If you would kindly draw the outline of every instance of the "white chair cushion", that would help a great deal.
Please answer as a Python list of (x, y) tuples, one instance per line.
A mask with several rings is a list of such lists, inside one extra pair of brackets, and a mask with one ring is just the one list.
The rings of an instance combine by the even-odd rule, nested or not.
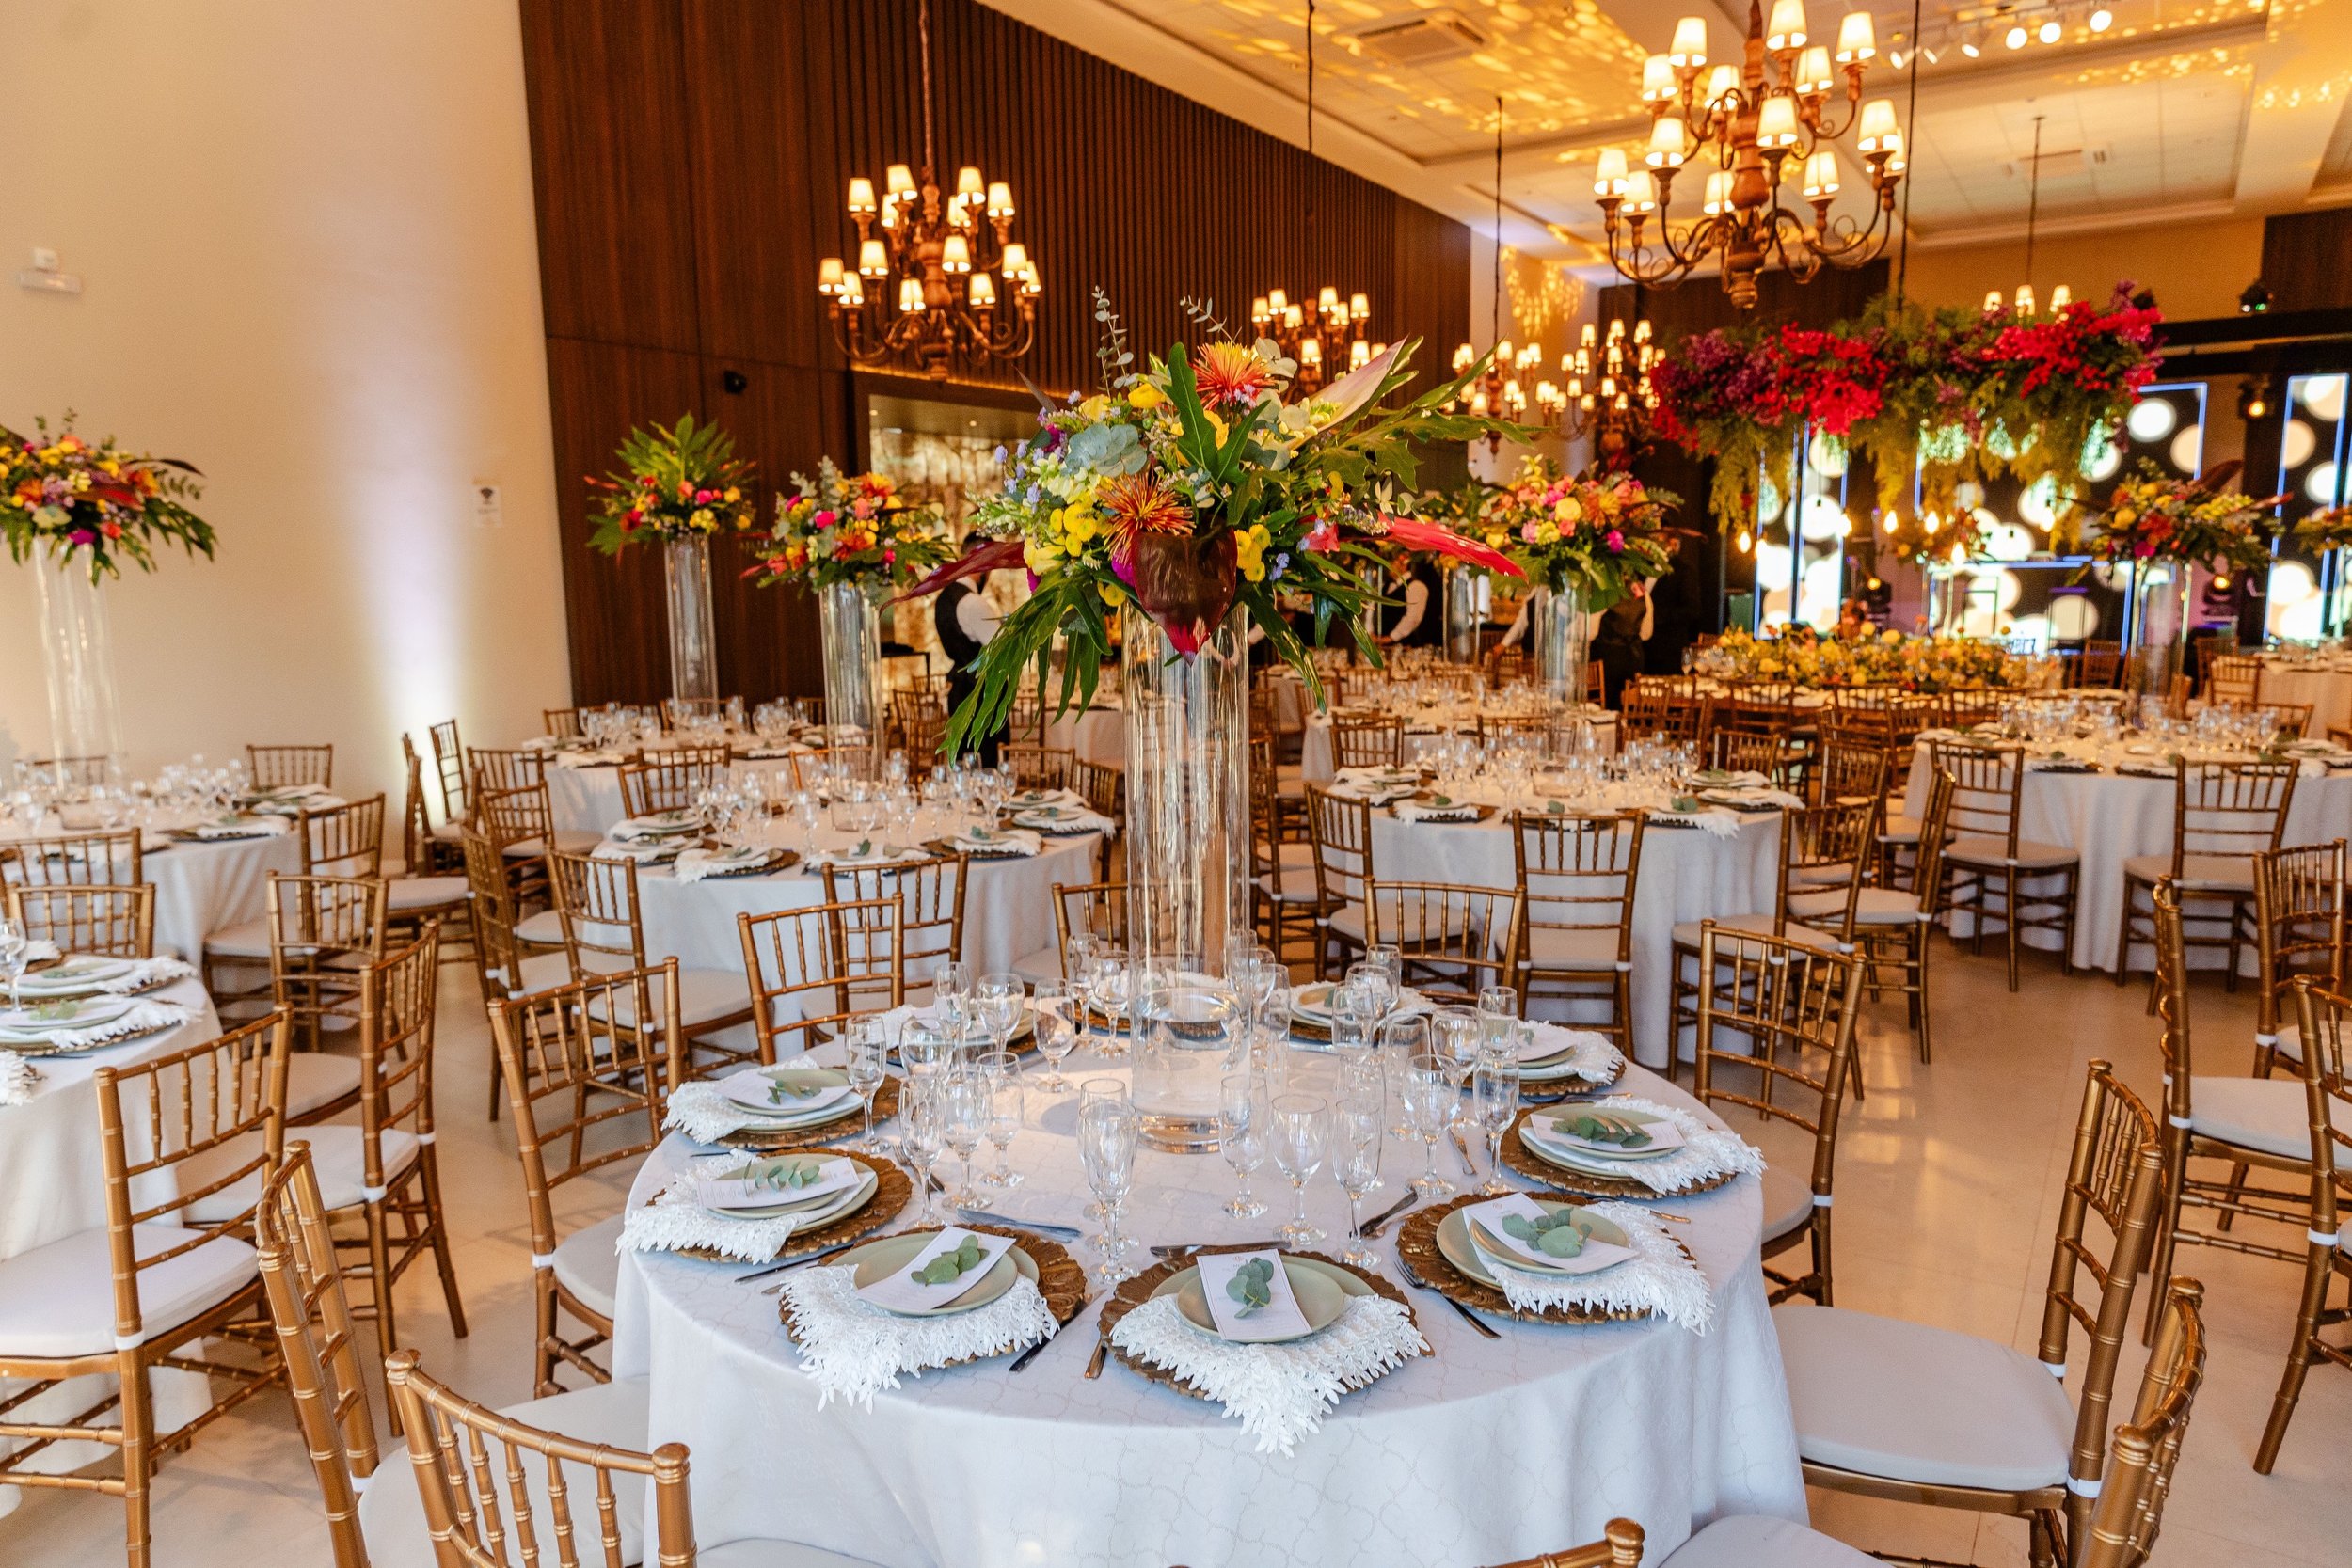
[(697, 1551), (698, 1568), (875, 1568), (866, 1560), (857, 1559), (803, 1544), (768, 1540), (745, 1539)]
[[(1716, 919), (1715, 924), (1719, 933), (1772, 934), (1772, 917), (1767, 914), (1748, 914)], [(1826, 933), (1791, 923), (1786, 929), (1786, 940), (1827, 951), (1835, 951), (1838, 945), (1836, 940)], [(1700, 944), (1702, 921), (1677, 923), (1672, 931), (1672, 941), (1675, 945), (1695, 952)]]
[[(742, 973), (699, 969), (679, 970), (681, 1025), (690, 1029), (723, 1019), (749, 1014), (752, 1005), (748, 983)], [(618, 993), (620, 1011), (618, 1021), (625, 1027), (636, 1026), (634, 993), (626, 989)], [(658, 1007), (662, 1004), (662, 982), (658, 978), (648, 982), (651, 1002)], [(601, 1019), (605, 1003), (601, 995), (589, 1003), (591, 1016)]]
[[(287, 1135), (288, 1147), (297, 1141), (309, 1143), (324, 1205), (329, 1212), (357, 1207), (366, 1201), (363, 1132), (358, 1125), (330, 1124), (290, 1129)], [(188, 1206), (183, 1213), (193, 1223), (209, 1224), (231, 1217), (259, 1201), (261, 1180), (256, 1172)], [(393, 1127), (381, 1133), (385, 1182), (389, 1187), (417, 1160), (420, 1145), (415, 1134)], [(201, 1155), (183, 1166), (181, 1191), (204, 1184), (200, 1169), (207, 1162)], [(230, 1159), (215, 1164), (215, 1174), (224, 1174), (241, 1161)]]
[(1708, 1525), (1665, 1559), (1660, 1568), (1877, 1568), (1880, 1560), (1801, 1524), (1779, 1518), (1756, 1515), (1733, 1515)]
[(1772, 1241), (1794, 1231), (1810, 1220), (1814, 1208), (1809, 1171), (1798, 1171), (1774, 1163), (1767, 1165), (1762, 1185), (1764, 1216), (1763, 1240)]
[(301, 1051), (289, 1055), (286, 1109), (288, 1117), (300, 1117), (358, 1092), (360, 1082), (360, 1067), (358, 1059), (324, 1052)]
[(559, 1243), (552, 1263), (554, 1275), (574, 1299), (609, 1321), (613, 1317), (618, 1274), (617, 1240), (626, 1215), (617, 1212), (607, 1219), (573, 1233)]
[[(2191, 1079), (2190, 1093), (2192, 1132), (2291, 1159), (2308, 1159), (2312, 1150), (2306, 1086), (2299, 1077), (2276, 1077), (2269, 1079), (2196, 1076)], [(2338, 1127), (2344, 1127), (2341, 1112), (2337, 1112)]]
[(1804, 865), (1791, 867), (1791, 880), (1797, 884), (1815, 887), (1842, 887), (1853, 879), (1853, 868), (1849, 863), (1836, 863), (1817, 865)]
[(1919, 835), (1920, 822), (1918, 818), (1899, 813), (1889, 812), (1884, 818), (1883, 824), (1877, 835), (1880, 841), (1892, 844), (1916, 844)]
[(1319, 897), (1312, 865), (1295, 866), (1284, 864), (1279, 872), (1279, 881), (1275, 873), (1261, 874), (1256, 879), (1260, 891), (1272, 901), (1279, 903), (1312, 904)]
[(431, 825), (430, 836), (438, 841), (453, 844), (462, 842), (464, 829), (461, 823), (444, 821)]
[[(557, 830), (553, 835), (557, 851), (561, 853), (584, 854), (592, 850), (602, 841), (603, 835), (596, 832), (573, 830)], [(504, 852), (509, 858), (527, 858), (543, 855), (546, 851), (541, 840), (534, 837), (508, 845)]]
[[(405, 1442), (396, 1437), (384, 1447), (381, 1463), (359, 1497), (358, 1523), (373, 1568), (436, 1568), (436, 1560)], [(501, 1415), (585, 1442), (644, 1451), (647, 1446), (647, 1384), (642, 1379), (610, 1383), (505, 1407)], [(642, 1562), (647, 1480), (641, 1476), (616, 1471), (612, 1477), (617, 1528), (625, 1565)], [(592, 1474), (586, 1467), (566, 1465), (564, 1474), (573, 1522), (583, 1562), (603, 1563)], [(553, 1540), (552, 1518), (546, 1490), (546, 1465), (535, 1456), (525, 1456), (526, 1489), (535, 1532), (544, 1546)], [(501, 1480), (501, 1502), (507, 1502)]]
[[(1889, 926), (1910, 925), (1920, 917), (1916, 895), (1906, 891), (1865, 886), (1857, 892), (1855, 916), (1858, 925)], [(1788, 904), (1790, 915), (1809, 919), (1841, 917), (1846, 895), (1842, 887), (1834, 890), (1789, 894)]]
[(1526, 934), (1530, 967), (1536, 970), (1554, 970), (1579, 972), (1613, 972), (1617, 966), (1618, 934), (1616, 928), (1529, 926)]
[[(2251, 857), (2191, 853), (2183, 856), (2178, 886), (2185, 890), (2251, 895), (2253, 888)], [(2172, 858), (2168, 854), (2129, 856), (2123, 864), (2127, 877), (2149, 884), (2172, 875)]]
[(429, 877), (401, 877), (387, 880), (387, 910), (395, 913), (447, 906), (466, 901), (469, 895), (469, 884), (463, 876), (433, 876)]
[(1326, 922), (1331, 929), (1361, 945), (1366, 942), (1365, 911), (1361, 903), (1347, 903), (1332, 913)]
[(513, 930), (517, 940), (529, 945), (548, 946), (563, 945), (564, 939), (560, 911), (550, 909), (538, 911), (517, 922)]
[[(0, 1357), (56, 1358), (109, 1354), (114, 1348), (116, 1323), (108, 1232), (96, 1227), (0, 1261)], [(228, 1299), (259, 1277), (255, 1250), (244, 1242), (224, 1235), (139, 1274), (138, 1282), (143, 1330), (151, 1339)], [(139, 1259), (151, 1258), (197, 1238), (201, 1231), (152, 1222), (134, 1227), (134, 1247)]]
[[(533, 955), (519, 959), (517, 982), (509, 988), (509, 994), (516, 995), (533, 993), (567, 984), (572, 977), (568, 955), (562, 951)], [(493, 979), (501, 978), (494, 971)]]
[(265, 918), (258, 918), (206, 935), (203, 951), (212, 956), (254, 958), (265, 962), (270, 958), (269, 927)]
[(1856, 1473), (1923, 1484), (1960, 1485), (2011, 1492), (2064, 1483), (2076, 1418), (2061, 1382), (2032, 1359), (2004, 1344), (1932, 1326), (1845, 1309), (1789, 1303), (1773, 1309), (1801, 1454), (1804, 1459)]
[[(1971, 835), (1955, 838), (1945, 854), (1947, 862), (1975, 868), (2001, 868), (2011, 863), (2005, 839), (1985, 835)], [(2078, 863), (2078, 852), (2070, 848), (2020, 839), (2012, 863), (2023, 869), (2058, 869)]]

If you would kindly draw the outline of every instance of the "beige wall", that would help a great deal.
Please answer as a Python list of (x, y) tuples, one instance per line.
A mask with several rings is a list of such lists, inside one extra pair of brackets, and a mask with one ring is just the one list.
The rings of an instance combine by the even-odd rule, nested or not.
[[(2238, 293), (2260, 274), (2263, 238), (2261, 218), (2194, 221), (2037, 239), (2032, 284), (2045, 304), (2052, 285), (2064, 281), (2077, 297), (2103, 302), (2118, 280), (2125, 277), (2153, 291), (2166, 316), (2176, 321), (2235, 314)], [(1909, 260), (1909, 294), (1930, 306), (1980, 306), (1988, 291), (1998, 288), (2007, 297), (2025, 277), (2025, 243), (2019, 240), (1935, 249), (1915, 243)]]
[[(513, 0), (21, 0), (9, 9), (9, 98), (0, 111), (0, 424), (76, 408), (84, 432), (196, 463), (209, 479), (199, 509), (222, 535), (215, 562), (177, 558), (109, 588), (127, 747), (135, 770), (199, 752), (220, 759), (250, 741), (333, 740), (341, 786), (399, 790), (398, 735), (456, 713), (474, 744), (506, 743), (539, 729), (539, 708), (569, 700), (519, 38)], [(35, 590), (27, 571), (0, 561), (0, 761), (49, 746)], [(33, 245), (53, 246), (87, 289), (78, 299), (33, 293), (12, 285)], [(476, 527), (471, 485), (502, 485), (504, 527)]]

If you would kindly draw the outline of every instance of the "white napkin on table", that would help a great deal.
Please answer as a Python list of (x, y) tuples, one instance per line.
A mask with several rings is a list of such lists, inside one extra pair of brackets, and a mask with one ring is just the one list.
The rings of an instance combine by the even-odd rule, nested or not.
[(701, 848), (689, 848), (679, 853), (673, 867), (673, 877), (679, 882), (696, 882), (710, 877), (742, 872), (748, 868), (766, 865), (774, 859), (774, 850), (755, 847), (747, 849), (712, 850)]
[[(1533, 1135), (1586, 1161), (1593, 1174), (1608, 1174), (1635, 1180), (1658, 1194), (1686, 1189), (1691, 1183), (1731, 1174), (1762, 1175), (1766, 1164), (1761, 1152), (1733, 1132), (1712, 1126), (1679, 1109), (1630, 1096), (1613, 1096), (1577, 1107), (1538, 1111), (1522, 1122), (1520, 1132), (1523, 1143)], [(1684, 1140), (1681, 1148), (1645, 1159), (1615, 1160), (1595, 1155), (1550, 1132), (1550, 1121), (1559, 1117), (1606, 1110), (1633, 1111), (1662, 1118), (1675, 1127)]]
[(34, 1066), (16, 1053), (0, 1048), (0, 1106), (13, 1106), (27, 1103), (35, 1097), (41, 1075)]
[(745, 1218), (713, 1213), (697, 1200), (706, 1174), (689, 1170), (672, 1178), (651, 1203), (629, 1210), (616, 1245), (620, 1253), (705, 1249), (751, 1263), (772, 1261), (798, 1229), (815, 1216), (810, 1213), (790, 1213), (766, 1218)]
[(1393, 770), (1373, 768), (1344, 768), (1337, 770), (1333, 779), (1332, 793), (1381, 804), (1406, 798), (1420, 790), (1418, 777), (1400, 779), (1390, 777)]
[(855, 845), (828, 848), (813, 847), (803, 852), (802, 865), (812, 873), (830, 865), (849, 868), (883, 867), (927, 859), (932, 852), (921, 847), (904, 847), (883, 844), (877, 840), (867, 840), (863, 854)]
[(1025, 791), (1009, 799), (1005, 803), (1007, 809), (1016, 813), (1050, 807), (1069, 809), (1084, 809), (1087, 804), (1085, 798), (1076, 791), (1068, 787), (1032, 792)]
[(289, 818), (279, 816), (259, 816), (209, 822), (187, 830), (188, 835), (200, 840), (226, 839), (284, 835), (292, 831), (293, 823)]
[(699, 824), (691, 816), (675, 816), (668, 814), (660, 814), (651, 816), (624, 818), (608, 831), (609, 840), (625, 843), (664, 838), (688, 838), (699, 832)]
[(55, 942), (45, 939), (37, 939), (27, 943), (24, 956), (27, 965), (45, 963), (58, 959), (63, 956)]
[(1565, 1050), (1571, 1053), (1565, 1062), (1545, 1068), (1546, 1077), (1530, 1082), (1549, 1083), (1567, 1078), (1580, 1078), (1596, 1083), (1613, 1083), (1624, 1066), (1622, 1053), (1605, 1037), (1593, 1031), (1569, 1028), (1545, 1022), (1535, 1022), (1516, 1053), (1522, 1064), (1553, 1056)]
[(1476, 818), (1480, 808), (1476, 802), (1457, 798), (1453, 799), (1446, 804), (1422, 803), (1408, 798), (1393, 801), (1390, 809), (1398, 819), (1416, 822), (1428, 821), (1463, 821)]
[(1041, 833), (1026, 829), (986, 829), (967, 828), (948, 841), (953, 847), (966, 854), (986, 857), (1028, 857), (1038, 853), (1044, 847)]
[(1708, 807), (1688, 812), (1677, 811), (1667, 807), (1654, 807), (1646, 814), (1653, 823), (1685, 824), (1695, 827), (1711, 836), (1727, 840), (1740, 836), (1741, 819), (1739, 814), (1724, 807)]
[[(1025, 816), (1031, 818), (1025, 826), (1036, 827), (1041, 831), (1048, 826), (1056, 833), (1068, 834), (1089, 832), (1115, 834), (1119, 827), (1113, 819), (1080, 805), (1049, 803), (1045, 806), (1019, 808), (1012, 814), (1017, 826)], [(1050, 818), (1039, 818), (1031, 814), (1049, 809), (1058, 814)]]
[(617, 765), (627, 760), (626, 753), (603, 750), (562, 750), (555, 754), (554, 761), (556, 766), (563, 768), (573, 769), (594, 767)]
[(257, 816), (292, 817), (304, 811), (323, 812), (341, 807), (346, 803), (342, 798), (310, 786), (305, 786), (299, 794), (281, 794), (256, 800), (248, 809)]
[[(670, 1097), (663, 1125), (665, 1129), (679, 1132), (697, 1143), (713, 1144), (731, 1134), (751, 1128), (776, 1130), (776, 1120), (729, 1098), (717, 1081), (700, 1080), (681, 1085)], [(861, 1125), (855, 1115), (812, 1125), (839, 1129), (843, 1134), (856, 1131)]]
[(1352, 1297), (1340, 1318), (1321, 1333), (1285, 1344), (1236, 1344), (1202, 1334), (1182, 1318), (1172, 1294), (1147, 1301), (1127, 1313), (1112, 1332), (1112, 1343), (1132, 1356), (1167, 1370), (1220, 1405), (1227, 1417), (1238, 1418), (1259, 1452), (1293, 1453), (1299, 1439), (1319, 1430), (1321, 1420), (1342, 1396), (1429, 1349), (1405, 1307), (1381, 1295)]
[(862, 1300), (854, 1288), (854, 1267), (837, 1265), (800, 1269), (788, 1275), (779, 1295), (792, 1320), (802, 1355), (801, 1367), (820, 1387), (820, 1408), (836, 1397), (869, 1407), (877, 1391), (900, 1386), (900, 1373), (919, 1375), (923, 1369), (1021, 1350), (1056, 1334), (1059, 1327), (1037, 1285), (1024, 1275), (995, 1302), (967, 1312), (937, 1317), (902, 1317)]
[[(1557, 1260), (1565, 1269), (1584, 1262), (1593, 1272), (1550, 1276), (1512, 1266), (1472, 1234), (1472, 1246), (1516, 1310), (1561, 1308), (1650, 1312), (1701, 1335), (1711, 1325), (1714, 1305), (1707, 1279), (1658, 1220), (1637, 1205), (1611, 1203), (1587, 1206), (1587, 1212), (1615, 1224), (1628, 1235), (1630, 1250), (1594, 1241), (1578, 1259)], [(1534, 1211), (1537, 1206), (1523, 1193), (1464, 1209), (1465, 1221), (1474, 1220), (1507, 1245), (1513, 1241), (1499, 1228), (1502, 1212)]]
[(192, 1016), (190, 1009), (180, 1004), (162, 1001), (139, 1001), (116, 1018), (84, 1028), (42, 1029), (19, 1023), (4, 1025), (13, 1045), (39, 1043), (54, 1049), (78, 1050), (96, 1047), (114, 1039), (185, 1023)]
[[(197, 972), (190, 965), (173, 957), (160, 957), (135, 961), (130, 970), (109, 979), (71, 986), (72, 990), (127, 996), (164, 984), (193, 977)], [(20, 990), (28, 995), (55, 994), (40, 988), (56, 972), (28, 973), (20, 983)]]

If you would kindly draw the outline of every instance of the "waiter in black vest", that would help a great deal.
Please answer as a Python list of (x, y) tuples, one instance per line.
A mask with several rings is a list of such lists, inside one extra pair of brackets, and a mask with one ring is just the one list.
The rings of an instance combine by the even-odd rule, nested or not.
[[(948, 705), (951, 713), (970, 696), (977, 683), (971, 668), (997, 631), (1002, 616), (978, 592), (986, 578), (985, 573), (977, 582), (971, 578), (960, 578), (940, 591), (932, 599), (936, 636), (951, 665), (948, 682)], [(975, 747), (983, 765), (995, 766), (1005, 727), (1000, 723), (994, 731), (978, 740)]]
[(1401, 603), (1395, 621), (1383, 641), (1394, 647), (1433, 647), (1441, 645), (1444, 638), (1443, 575), (1433, 555), (1416, 552), (1402, 556), (1397, 562)]

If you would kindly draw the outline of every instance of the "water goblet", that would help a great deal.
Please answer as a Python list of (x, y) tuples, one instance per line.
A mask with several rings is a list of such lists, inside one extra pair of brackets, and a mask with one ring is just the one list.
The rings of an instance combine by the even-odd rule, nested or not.
[(1362, 1241), (1360, 1211), (1361, 1199), (1379, 1185), (1379, 1168), (1384, 1137), (1382, 1102), (1375, 1097), (1343, 1095), (1333, 1109), (1331, 1135), (1333, 1174), (1349, 1200), (1350, 1242), (1341, 1260), (1358, 1269), (1377, 1267), (1379, 1259)]
[(915, 1221), (915, 1228), (926, 1228), (935, 1223), (931, 1169), (945, 1148), (941, 1111), (929, 1085), (916, 1085), (901, 1104), (899, 1146), (903, 1160), (914, 1173), (920, 1206)]
[(1453, 1195), (1454, 1184), (1436, 1171), (1434, 1148), (1452, 1124), (1459, 1104), (1459, 1093), (1452, 1078), (1450, 1062), (1433, 1051), (1416, 1053), (1406, 1071), (1401, 1097), (1410, 1135), (1425, 1148), (1424, 1171), (1411, 1182), (1414, 1191), (1425, 1201)]
[(1021, 1018), (1026, 996), (1026, 982), (1019, 974), (1008, 971), (991, 973), (980, 977), (974, 990), (974, 1004), (978, 1023), (987, 1031), (993, 1050), (1005, 1051)]
[(1287, 1094), (1274, 1098), (1269, 1108), (1269, 1142), (1277, 1165), (1294, 1188), (1294, 1215), (1276, 1231), (1285, 1244), (1298, 1249), (1324, 1240), (1325, 1232), (1306, 1219), (1303, 1196), (1308, 1180), (1321, 1168), (1327, 1149), (1328, 1108), (1324, 1098), (1303, 1094)]
[(978, 1177), (982, 1185), (1006, 1191), (1020, 1184), (1025, 1178), (1009, 1166), (1009, 1148), (1023, 1124), (1025, 1107), (1022, 1085), (1011, 1053), (998, 1050), (980, 1058), (978, 1075), (986, 1088), (990, 1107), (985, 1131), (995, 1155), (994, 1166)]
[(1036, 1037), (1040, 1053), (1045, 1060), (1049, 1070), (1035, 1085), (1048, 1094), (1065, 1094), (1073, 1086), (1061, 1073), (1061, 1066), (1075, 1047), (1084, 1004), (1076, 987), (1065, 981), (1041, 981), (1037, 986), (1034, 999)]
[(1472, 1072), (1472, 1104), (1474, 1119), (1486, 1137), (1489, 1173), (1480, 1191), (1497, 1196), (1515, 1190), (1502, 1178), (1499, 1153), (1502, 1139), (1519, 1111), (1520, 1071), (1516, 1060), (1481, 1059)]
[(1104, 1229), (1090, 1240), (1102, 1256), (1094, 1275), (1106, 1288), (1114, 1287), (1128, 1275), (1122, 1260), (1131, 1244), (1118, 1230), (1132, 1183), (1134, 1163), (1139, 1136), (1139, 1122), (1131, 1105), (1123, 1101), (1104, 1100), (1080, 1108), (1078, 1141), (1082, 1171), (1100, 1209)]
[(961, 1162), (957, 1187), (946, 1196), (955, 1209), (978, 1208), (979, 1196), (973, 1187), (972, 1159), (987, 1132), (992, 1110), (986, 1079), (977, 1071), (963, 1070), (949, 1073), (938, 1085), (944, 1140)]
[(27, 966), (29, 955), (29, 937), (24, 922), (0, 915), (0, 980), (5, 980), (8, 988), (9, 1011), (21, 1011), (19, 982)]
[(906, 1068), (911, 1086), (925, 1091), (948, 1071), (953, 1062), (956, 1041), (953, 1033), (935, 1021), (910, 1019), (900, 1031), (899, 1053)]
[(1399, 1005), (1403, 988), (1403, 961), (1401, 950), (1393, 944), (1373, 944), (1367, 948), (1363, 961), (1379, 978), (1380, 1017), (1384, 1018)]
[(863, 1130), (858, 1147), (867, 1153), (877, 1152), (873, 1125), (873, 1107), (880, 1087), (887, 1076), (887, 1059), (890, 1048), (887, 1028), (878, 1017), (852, 1020), (847, 1028), (847, 1075), (850, 1087), (860, 1095), (864, 1109)]
[(1429, 1037), (1428, 1021), (1418, 1014), (1387, 1019), (1377, 1029), (1375, 1052), (1385, 1087), (1398, 1115), (1388, 1130), (1398, 1137), (1409, 1137), (1412, 1132), (1403, 1118), (1403, 1084), (1411, 1061), (1427, 1048)]
[(1480, 990), (1476, 1012), (1480, 1053), (1491, 1056), (1507, 1051), (1514, 1037), (1519, 1014), (1519, 1000), (1516, 987), (1491, 986)]
[(1226, 1213), (1248, 1219), (1266, 1212), (1266, 1206), (1253, 1196), (1250, 1178), (1263, 1163), (1265, 1132), (1259, 1112), (1259, 1087), (1255, 1074), (1244, 1071), (1225, 1075), (1221, 1080), (1217, 1132), (1222, 1154), (1237, 1179), (1236, 1196), (1223, 1206)]

